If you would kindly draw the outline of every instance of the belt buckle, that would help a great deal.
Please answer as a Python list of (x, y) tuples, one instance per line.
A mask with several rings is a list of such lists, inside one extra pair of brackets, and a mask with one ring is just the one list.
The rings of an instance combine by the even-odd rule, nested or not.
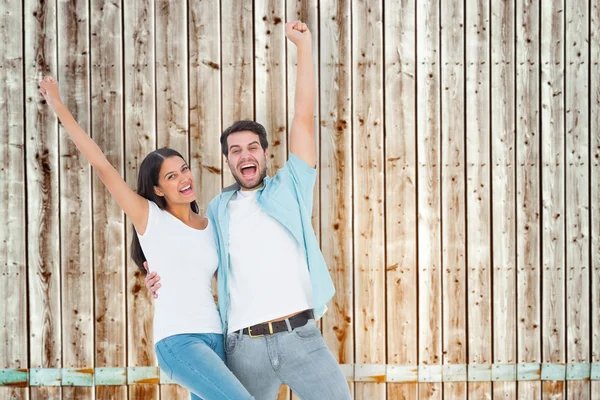
[[(250, 338), (257, 338), (262, 337), (265, 335), (263, 334), (257, 335), (253, 335), (251, 330), (252, 328), (253, 327), (248, 327), (248, 333)], [(272, 323), (270, 322), (268, 322), (269, 330), (269, 334), (273, 334), (273, 330)]]

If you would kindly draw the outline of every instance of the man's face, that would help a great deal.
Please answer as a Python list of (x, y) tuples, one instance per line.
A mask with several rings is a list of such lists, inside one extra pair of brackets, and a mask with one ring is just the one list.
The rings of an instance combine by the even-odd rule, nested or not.
[(266, 175), (266, 159), (268, 155), (268, 149), (264, 150), (260, 143), (259, 136), (253, 132), (249, 131), (241, 131), (230, 134), (227, 139), (228, 151), (227, 162), (234, 178), (243, 189), (254, 189), (261, 186)]

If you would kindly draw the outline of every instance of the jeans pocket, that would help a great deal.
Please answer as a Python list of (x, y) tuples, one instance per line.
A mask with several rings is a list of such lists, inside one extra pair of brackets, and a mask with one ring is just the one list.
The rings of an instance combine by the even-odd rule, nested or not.
[(227, 335), (225, 347), (225, 351), (227, 355), (233, 354), (238, 347), (239, 347), (239, 343), (241, 339), (238, 333), (235, 333)]
[(157, 358), (158, 363), (161, 370), (167, 375), (169, 379), (172, 379), (173, 373), (172, 369), (167, 362), (164, 356), (165, 353), (169, 352), (169, 351), (165, 342), (164, 339), (160, 341), (155, 345), (155, 350)]
[(316, 325), (315, 319), (311, 319), (303, 326), (295, 328), (293, 331), (296, 336), (302, 339), (309, 339), (322, 336), (319, 329)]

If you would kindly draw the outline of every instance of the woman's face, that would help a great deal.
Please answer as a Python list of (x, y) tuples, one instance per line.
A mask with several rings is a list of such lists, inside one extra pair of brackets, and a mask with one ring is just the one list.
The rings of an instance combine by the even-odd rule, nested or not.
[(168, 204), (189, 204), (196, 199), (193, 183), (193, 178), (189, 167), (183, 159), (177, 156), (172, 156), (163, 161), (159, 174), (158, 185), (154, 187), (155, 193), (165, 198)]

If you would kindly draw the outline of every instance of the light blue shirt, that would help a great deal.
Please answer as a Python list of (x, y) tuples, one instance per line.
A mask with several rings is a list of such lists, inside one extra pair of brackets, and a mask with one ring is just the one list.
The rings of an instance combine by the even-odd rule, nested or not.
[[(289, 230), (295, 239), (304, 247), (312, 286), (315, 317), (320, 318), (326, 310), (326, 305), (332, 298), (335, 292), (334, 286), (311, 223), (313, 200), (313, 191), (318, 171), (290, 152), (289, 159), (273, 178), (266, 177), (262, 188), (258, 189), (256, 194), (257, 202), (263, 210)], [(220, 259), (218, 271), (218, 304), (223, 326), (223, 331), (227, 333), (229, 296), (228, 277), (230, 270), (229, 245), (229, 224), (228, 203), (240, 187), (236, 184), (227, 188), (210, 202), (207, 212), (207, 216), (211, 221), (216, 232)]]

